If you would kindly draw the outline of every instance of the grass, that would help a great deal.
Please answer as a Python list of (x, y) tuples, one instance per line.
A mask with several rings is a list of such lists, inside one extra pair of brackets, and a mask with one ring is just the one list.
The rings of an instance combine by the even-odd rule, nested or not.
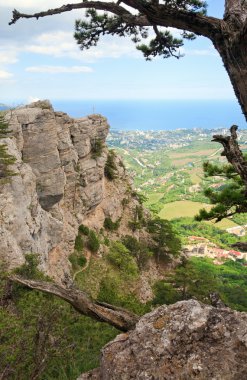
[(157, 203), (162, 198), (164, 194), (162, 193), (158, 193), (159, 192), (155, 193), (152, 193), (148, 194), (148, 198), (147, 202), (144, 203), (147, 205), (147, 206), (153, 204)]
[(212, 225), (212, 222), (215, 226), (216, 227), (224, 230), (229, 228), (237, 226), (238, 225), (231, 220), (229, 219), (224, 218), (226, 219), (221, 220), (220, 222), (216, 223), (213, 221), (209, 221), (205, 223), (211, 223)]
[(185, 153), (173, 152), (169, 154), (169, 157), (172, 159), (182, 158), (191, 157), (191, 158), (195, 157), (208, 156), (214, 153), (215, 153), (216, 150), (215, 149), (211, 149), (199, 150), (200, 151), (195, 150), (193, 151), (192, 149)]
[[(171, 220), (176, 218), (187, 217), (193, 217), (198, 213), (200, 209), (205, 208), (208, 210), (212, 207), (211, 205), (198, 202), (188, 201), (177, 201), (169, 203), (168, 203), (164, 205), (163, 209), (160, 211), (159, 216), (160, 217), (164, 219)], [(231, 220), (228, 219), (224, 219), (216, 224), (212, 221), (206, 223), (214, 224), (217, 227), (224, 230), (228, 228), (238, 225)]]
[(183, 166), (189, 163), (193, 163), (194, 159), (193, 161), (193, 158), (191, 158), (187, 157), (189, 158), (177, 159), (173, 159), (172, 161), (172, 165), (177, 166), (175, 167)]
[(195, 168), (191, 170), (189, 174), (190, 174), (190, 177), (193, 184), (200, 184), (202, 180), (203, 175), (203, 171), (202, 168)]
[(168, 203), (164, 205), (163, 209), (160, 211), (159, 216), (162, 218), (169, 220), (176, 218), (183, 217), (193, 217), (198, 213), (201, 208), (205, 208), (209, 210), (211, 206), (207, 204), (199, 203), (201, 202), (185, 201), (177, 201), (169, 203)]

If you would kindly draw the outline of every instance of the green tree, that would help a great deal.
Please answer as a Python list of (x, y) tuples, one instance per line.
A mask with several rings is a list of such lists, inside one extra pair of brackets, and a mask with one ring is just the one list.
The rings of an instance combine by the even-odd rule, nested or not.
[[(214, 206), (208, 211), (205, 209), (200, 210), (199, 214), (194, 218), (198, 221), (205, 220), (210, 220), (214, 219), (218, 222), (224, 218), (243, 213), (247, 213), (247, 200), (246, 187), (243, 180), (232, 165), (217, 165), (206, 162), (203, 166), (205, 178), (206, 177), (220, 176), (226, 180), (222, 186), (218, 189), (208, 188), (203, 193), (208, 197), (210, 201)], [(246, 159), (244, 156), (244, 160)], [(246, 163), (247, 166), (247, 160)]]
[(135, 257), (139, 268), (141, 269), (144, 268), (148, 261), (153, 255), (153, 253), (147, 246), (143, 241), (138, 241), (135, 237), (127, 235), (122, 239), (122, 241), (125, 246), (130, 252), (133, 257)]
[(181, 244), (180, 240), (175, 233), (173, 229), (172, 225), (169, 221), (161, 219), (157, 217), (151, 220), (149, 220), (147, 226), (148, 232), (150, 232), (156, 244), (153, 248), (154, 251), (158, 260), (165, 260), (169, 259), (170, 255), (177, 256), (180, 252), (181, 248)]
[(138, 269), (137, 264), (135, 260), (128, 249), (121, 242), (117, 241), (116, 241), (111, 244), (110, 250), (107, 256), (107, 258), (111, 264), (118, 268), (122, 272), (124, 276), (128, 277), (132, 278), (131, 277), (135, 278), (138, 274)]
[(105, 176), (111, 181), (112, 181), (117, 178), (117, 167), (115, 162), (116, 156), (115, 152), (112, 150), (111, 149), (108, 153), (107, 158), (105, 165), (104, 172)]

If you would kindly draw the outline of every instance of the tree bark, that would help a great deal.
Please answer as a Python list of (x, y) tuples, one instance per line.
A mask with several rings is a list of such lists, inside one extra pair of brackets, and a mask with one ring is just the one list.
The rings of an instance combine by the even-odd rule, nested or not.
[(231, 136), (215, 135), (214, 134), (212, 142), (213, 141), (217, 142), (223, 145), (224, 151), (223, 149), (222, 155), (226, 157), (228, 161), (235, 169), (238, 174), (239, 174), (245, 185), (246, 193), (246, 198), (247, 196), (247, 162), (244, 158), (243, 154), (239, 147), (237, 140), (237, 134), (236, 132), (238, 127), (234, 124), (230, 129)]
[(79, 313), (101, 322), (105, 322), (124, 332), (128, 331), (134, 328), (140, 317), (122, 308), (102, 302), (92, 301), (84, 292), (74, 288), (65, 288), (57, 284), (51, 283), (50, 282), (31, 280), (25, 279), (19, 276), (11, 276), (8, 278), (12, 281), (28, 287), (32, 289), (37, 290), (54, 295), (62, 299), (72, 305)]
[[(236, 19), (234, 15), (230, 16), (227, 16), (226, 21), (222, 26), (221, 32), (214, 35), (212, 39), (212, 42), (220, 55), (231, 82), (236, 96), (238, 100), (244, 115), (247, 121), (247, 25), (244, 23), (240, 23), (240, 18)], [(245, 12), (245, 17), (247, 17), (247, 8)]]

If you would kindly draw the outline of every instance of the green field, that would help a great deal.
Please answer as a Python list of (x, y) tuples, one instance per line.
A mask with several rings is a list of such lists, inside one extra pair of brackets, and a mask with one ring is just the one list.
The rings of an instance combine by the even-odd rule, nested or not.
[[(208, 210), (212, 207), (211, 205), (203, 203), (190, 201), (176, 201), (174, 202), (168, 203), (164, 205), (163, 209), (159, 212), (159, 217), (163, 218), (164, 219), (170, 220), (183, 217), (193, 217), (198, 213), (200, 209), (204, 208)], [(223, 219), (223, 220), (219, 222), (216, 224), (212, 221), (206, 223), (211, 223), (215, 224), (215, 226), (221, 229), (225, 229), (236, 226), (236, 224), (232, 221), (228, 219)]]
[(159, 202), (159, 201), (163, 196), (165, 194), (161, 193), (157, 193), (159, 192), (155, 193), (148, 194), (148, 199), (146, 203), (147, 206), (151, 205), (155, 203)]
[(216, 223), (212, 221), (206, 221), (206, 223), (210, 223), (215, 225), (215, 227), (226, 230), (226, 229), (237, 226), (238, 225), (231, 220), (226, 218), (224, 219), (220, 220), (222, 221)]
[(176, 201), (164, 205), (163, 209), (159, 212), (159, 217), (169, 220), (176, 218), (185, 217), (193, 217), (198, 213), (200, 209), (205, 208), (208, 210), (212, 207), (211, 206), (207, 204), (199, 203), (201, 202), (185, 201)]

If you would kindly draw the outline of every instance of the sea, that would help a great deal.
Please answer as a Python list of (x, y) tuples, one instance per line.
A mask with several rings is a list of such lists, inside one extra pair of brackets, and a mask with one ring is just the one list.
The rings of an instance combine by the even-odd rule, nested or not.
[(191, 129), (196, 128), (209, 129), (228, 128), (235, 123), (241, 128), (247, 128), (247, 125), (237, 100), (195, 100), (180, 100), (176, 101), (172, 100), (133, 100), (129, 101), (125, 100), (81, 100), (73, 101), (53, 101), (53, 107), (57, 110), (65, 112), (74, 117), (82, 117), (94, 113), (101, 114), (107, 118), (112, 130), (141, 130), (145, 131), (150, 130), (162, 130)]

